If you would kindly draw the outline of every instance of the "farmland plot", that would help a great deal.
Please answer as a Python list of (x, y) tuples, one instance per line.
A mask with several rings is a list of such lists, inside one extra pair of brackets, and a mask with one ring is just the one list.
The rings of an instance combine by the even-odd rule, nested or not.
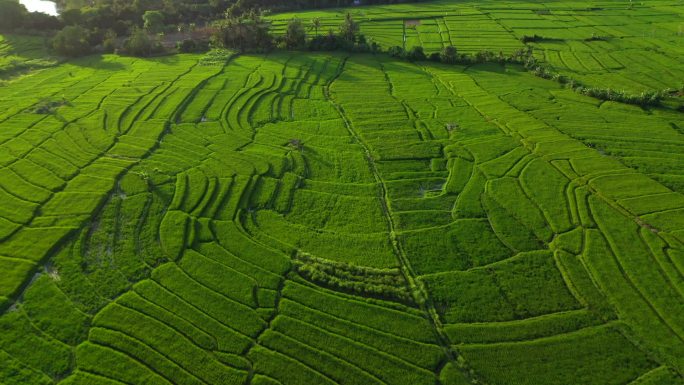
[[(323, 32), (339, 25), (345, 13), (349, 11), (359, 23), (361, 31), (369, 41), (374, 41), (385, 48), (403, 45), (403, 20), (419, 21), (419, 25), (408, 27), (406, 47), (422, 46), (427, 53), (437, 52), (447, 45), (454, 45), (460, 53), (473, 54), (485, 50), (504, 55), (531, 48), (536, 58), (551, 66), (554, 70), (590, 86), (639, 93), (647, 90), (680, 89), (684, 78), (682, 18), (684, 14), (683, 6), (659, 1), (635, 4), (607, 2), (596, 5), (566, 1), (533, 3), (507, 2), (488, 3), (441, 0), (423, 3), (357, 7), (349, 10), (341, 9), (272, 15), (275, 33), (284, 33), (286, 22), (295, 16), (307, 23), (311, 18), (320, 18)], [(525, 37), (536, 37), (526, 45), (520, 40)]]
[[(0, 103), (19, 103), (1, 114), (0, 225), (1, 382), (7, 384), (437, 384), (597, 384), (684, 383), (684, 231), (680, 152), (682, 117), (658, 110), (648, 111), (597, 103), (513, 67), (482, 65), (469, 68), (399, 62), (379, 55), (279, 54), (226, 56), (226, 63), (206, 65), (198, 54), (137, 61), (109, 56), (59, 66), (13, 82), (0, 97)], [(35, 105), (61, 94), (66, 102), (43, 114), (35, 113)], [(571, 119), (574, 113), (603, 124), (593, 129)], [(620, 119), (643, 122), (653, 130), (644, 134)], [(640, 152), (628, 143), (653, 144)]]

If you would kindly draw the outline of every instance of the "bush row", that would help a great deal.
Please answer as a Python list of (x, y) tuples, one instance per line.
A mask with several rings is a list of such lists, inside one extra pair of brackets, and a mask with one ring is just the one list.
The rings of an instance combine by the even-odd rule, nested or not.
[(380, 269), (354, 265), (317, 258), (304, 254), (298, 254), (294, 262), (296, 271), (305, 278), (319, 284), (344, 291), (386, 299), (396, 300), (407, 303), (412, 303), (412, 297), (405, 280), (398, 269)]

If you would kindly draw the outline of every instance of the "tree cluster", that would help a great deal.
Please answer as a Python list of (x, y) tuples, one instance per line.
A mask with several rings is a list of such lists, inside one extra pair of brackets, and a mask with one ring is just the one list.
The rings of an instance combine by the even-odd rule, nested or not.
[(216, 32), (213, 37), (214, 45), (237, 50), (241, 52), (264, 52), (276, 47), (285, 49), (298, 50), (306, 49), (314, 51), (327, 51), (342, 50), (364, 52), (380, 52), (379, 46), (374, 43), (368, 43), (364, 35), (359, 33), (360, 29), (358, 23), (354, 21), (352, 16), (348, 14), (340, 25), (337, 32), (331, 29), (326, 34), (319, 34), (320, 21), (315, 19), (308, 25), (308, 29), (317, 31), (313, 38), (307, 38), (307, 27), (301, 20), (296, 18), (289, 21), (284, 36), (274, 37), (270, 32), (270, 23), (264, 19), (259, 12), (252, 10), (239, 16), (229, 12), (227, 13), (225, 19), (218, 23)]
[(238, 16), (226, 12), (226, 18), (219, 22), (217, 30), (213, 37), (213, 42), (218, 45), (228, 48), (236, 49), (241, 52), (262, 52), (270, 50), (274, 44), (274, 40), (269, 30), (271, 25), (264, 20), (259, 12), (253, 10), (248, 13)]
[(25, 6), (14, 0), (0, 0), (0, 32), (24, 33), (29, 34), (49, 32), (62, 28), (62, 22), (56, 17), (38, 12), (28, 12)]

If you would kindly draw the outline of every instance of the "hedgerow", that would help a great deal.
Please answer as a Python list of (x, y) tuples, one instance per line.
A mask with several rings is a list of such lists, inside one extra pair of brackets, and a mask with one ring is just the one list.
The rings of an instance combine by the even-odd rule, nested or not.
[(398, 300), (404, 302), (411, 303), (413, 299), (404, 278), (398, 269), (378, 269), (359, 266), (317, 258), (304, 254), (299, 254), (295, 257), (294, 266), (297, 272), (304, 277), (319, 284), (340, 290), (367, 296)]

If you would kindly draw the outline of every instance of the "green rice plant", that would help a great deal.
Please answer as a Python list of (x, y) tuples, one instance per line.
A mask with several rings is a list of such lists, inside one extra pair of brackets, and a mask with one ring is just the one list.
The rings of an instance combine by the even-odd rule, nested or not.
[(650, 371), (645, 373), (632, 382), (637, 385), (647, 385), (664, 384), (662, 385), (680, 384), (682, 380), (672, 369), (666, 366), (661, 366)]
[(4, 364), (0, 373), (3, 379), (6, 384), (16, 384), (29, 383), (39, 385), (46, 385), (52, 383), (52, 379), (43, 373), (35, 370), (3, 351), (4, 352), (0, 352), (0, 357)]
[(663, 272), (666, 277), (678, 292), (682, 293), (684, 289), (684, 282), (677, 264), (666, 251), (668, 247), (668, 243), (654, 232), (646, 227), (642, 227), (639, 231), (639, 234)]
[(568, 378), (572, 378), (572, 382), (578, 384), (590, 384), (598, 380), (606, 384), (618, 384), (634, 380), (642, 373), (655, 367), (654, 363), (633, 345), (619, 332), (620, 324), (587, 328), (576, 332), (524, 342), (462, 346), (460, 349), (473, 367), (487, 380), (496, 382), (509, 381), (520, 383), (528, 381), (550, 384), (561, 384), (568, 383)]
[(250, 277), (236, 271), (212, 260), (193, 250), (188, 250), (178, 264), (183, 271), (202, 285), (236, 301), (253, 308), (258, 307), (254, 293), (258, 286), (256, 281)]
[(439, 211), (435, 210), (416, 210), (412, 211), (393, 211), (393, 219), (395, 223), (395, 227), (403, 231), (412, 230), (416, 230), (422, 228), (429, 228), (447, 225), (451, 223), (453, 220), (450, 210), (443, 210)]
[(60, 289), (55, 282), (55, 278), (48, 275), (41, 275), (23, 295), (23, 309), (30, 318), (34, 325), (48, 335), (69, 345), (74, 345), (85, 339), (90, 322), (90, 316), (80, 311)]
[(525, 341), (567, 333), (602, 323), (601, 319), (594, 314), (584, 309), (550, 314), (521, 320), (484, 323), (463, 323), (446, 325), (445, 329), (452, 343), (462, 344), (487, 343)]
[(101, 328), (117, 331), (140, 344), (147, 346), (149, 349), (165, 356), (169, 363), (175, 363), (180, 367), (186, 370), (190, 376), (200, 379), (205, 382), (241, 383), (243, 376), (241, 372), (221, 364), (207, 352), (194, 344), (189, 340), (181, 335), (172, 328), (139, 312), (117, 305), (108, 305), (93, 320), (94, 325)]
[[(597, 230), (588, 230), (586, 237), (586, 248), (582, 257), (595, 280), (612, 305), (619, 311), (622, 318), (630, 323), (631, 327), (643, 335), (647, 335), (650, 341), (657, 341), (663, 355), (674, 362), (678, 359), (681, 347), (671, 342), (677, 333), (661, 318), (661, 316), (640, 292), (635, 289), (633, 282), (628, 279), (621, 270), (622, 268), (602, 234)], [(606, 258), (607, 254), (612, 258)]]
[(51, 172), (59, 178), (63, 180), (67, 180), (74, 176), (78, 172), (78, 168), (66, 160), (47, 151), (42, 148), (35, 148), (26, 158), (26, 159), (46, 169)]
[(419, 197), (423, 198), (432, 194), (439, 194), (443, 191), (446, 180), (443, 178), (433, 178), (422, 178), (388, 181), (386, 184), (387, 193), (390, 199), (413, 198)]
[(177, 331), (196, 345), (206, 350), (216, 350), (217, 346), (216, 341), (213, 337), (196, 327), (191, 323), (163, 308), (153, 303), (148, 301), (134, 292), (128, 292), (117, 299), (117, 304), (142, 314), (148, 317), (159, 321)]
[(536, 237), (543, 241), (550, 241), (553, 234), (541, 212), (541, 211), (525, 193), (516, 179), (506, 177), (489, 181), (486, 187), (487, 195), (493, 199), (507, 211), (517, 220), (534, 233)]
[(34, 263), (25, 260), (12, 258), (0, 257), (0, 268), (4, 273), (4, 277), (0, 286), (0, 294), (7, 298), (15, 295), (17, 290), (21, 285), (25, 281), (33, 274), (36, 267)]
[(452, 214), (456, 220), (456, 218), (477, 218), (484, 217), (486, 214), (482, 204), (481, 197), (485, 190), (485, 186), (487, 182), (486, 176), (478, 170), (475, 170), (460, 194), (453, 208)]
[[(276, 235), (279, 244), (285, 249), (299, 249), (305, 252), (321, 258), (332, 259), (344, 262), (381, 268), (396, 266), (397, 262), (389, 241), (385, 232), (365, 233), (339, 233), (335, 231), (314, 229), (290, 222), (286, 218), (274, 212), (268, 211), (261, 211), (256, 214), (255, 223), (263, 234)], [(339, 253), (340, 246), (346, 250), (344, 254)]]
[(154, 372), (151, 368), (132, 357), (122, 352), (103, 345), (88, 342), (79, 345), (76, 351), (76, 358), (80, 368), (88, 372), (77, 372), (66, 379), (63, 383), (79, 385), (96, 382), (106, 384), (119, 384), (123, 381), (139, 382), (160, 385), (166, 385), (171, 384), (164, 377)]
[(39, 186), (51, 191), (55, 191), (63, 187), (64, 181), (49, 170), (41, 166), (26, 159), (20, 159), (12, 164), (11, 168), (16, 174), (32, 184)]
[(349, 297), (324, 290), (314, 288), (288, 280), (282, 292), (283, 297), (299, 303), (305, 306), (350, 322), (367, 326), (384, 332), (420, 342), (434, 343), (434, 336), (427, 328), (428, 322), (421, 313), (408, 311), (406, 306), (400, 306), (396, 309), (388, 306), (388, 302), (374, 303), (359, 297)]
[(294, 192), (292, 199), (292, 208), (285, 217), (289, 221), (315, 229), (334, 231), (344, 233), (373, 233), (385, 231), (387, 227), (378, 200), (375, 196), (363, 197), (349, 196), (317, 192), (312, 190), (299, 189)]
[(237, 175), (233, 180), (233, 182), (230, 186), (230, 190), (227, 192), (226, 196), (216, 209), (217, 215), (214, 219), (221, 220), (232, 220), (236, 216), (239, 209), (244, 208), (242, 202), (246, 203), (248, 198), (251, 193), (251, 190), (254, 180), (251, 175), (249, 176)]
[(305, 306), (288, 299), (283, 299), (280, 304), (280, 314), (315, 325), (330, 332), (350, 338), (363, 343), (388, 354), (393, 355), (429, 370), (435, 369), (441, 359), (442, 353), (438, 346), (434, 344), (419, 342), (413, 340), (377, 330), (368, 326), (348, 321)]
[(646, 222), (645, 226), (651, 226), (657, 229), (660, 229), (668, 231), (674, 231), (681, 230), (684, 226), (684, 222), (681, 218), (681, 216), (684, 212), (684, 210), (680, 208), (672, 210), (665, 211), (658, 213), (650, 214), (643, 216), (643, 217)]
[(215, 340), (219, 351), (235, 353), (239, 353), (245, 350), (252, 342), (250, 338), (241, 334), (205, 312), (199, 307), (187, 301), (151, 280), (147, 280), (139, 283), (134, 287), (135, 292), (149, 302), (157, 306), (189, 323), (194, 327), (213, 337)]
[(274, 351), (258, 345), (249, 351), (247, 356), (254, 364), (254, 371), (262, 376), (259, 379), (259, 383), (268, 385), (272, 384), (293, 383), (312, 383), (324, 385), (333, 385), (336, 383), (331, 379), (300, 362), (283, 354)]
[(275, 196), (274, 203), (274, 208), (278, 211), (283, 213), (288, 212), (291, 206), (291, 202), (293, 198), (294, 191), (299, 184), (299, 177), (295, 174), (289, 173), (285, 173), (284, 177), (281, 180)]
[(486, 265), (512, 256), (512, 251), (500, 241), (487, 222), (479, 219), (465, 219), (459, 220), (448, 226), (432, 227), (418, 231), (402, 232), (399, 237), (404, 249), (407, 253), (414, 269), (421, 275), (456, 270), (465, 270), (472, 267)]
[(499, 262), (488, 267), (482, 267), (463, 272), (443, 272), (421, 277), (444, 319), (447, 323), (462, 322), (474, 322), (503, 321), (527, 318), (560, 311), (576, 309), (578, 304), (566, 287), (552, 257), (548, 252), (539, 251), (520, 254), (513, 258)]
[(215, 242), (210, 243), (201, 243), (197, 249), (202, 255), (215, 261), (246, 276), (250, 277), (256, 281), (260, 287), (267, 288), (275, 290), (283, 279), (279, 276), (253, 263), (244, 260), (234, 255)]
[(233, 179), (229, 178), (217, 178), (214, 196), (208, 201), (203, 210), (199, 215), (199, 216), (207, 218), (218, 218), (223, 204), (229, 199), (231, 191), (232, 191)]
[(180, 258), (187, 245), (188, 247), (189, 234), (192, 230), (192, 218), (184, 212), (172, 210), (167, 212), (161, 222), (159, 230), (160, 244), (167, 257), (172, 260), (176, 260)]
[[(541, 251), (524, 253), (504, 262), (499, 262), (500, 265), (492, 269), (497, 275), (497, 283), (508, 293), (507, 298), (518, 306), (527, 308), (530, 315), (536, 315), (550, 312), (556, 310), (564, 310), (576, 308), (578, 304), (571, 295), (560, 275), (554, 260), (550, 252)], [(543, 294), (533, 287), (540, 281), (546, 282)]]
[(252, 308), (230, 299), (221, 294), (202, 285), (186, 274), (174, 264), (170, 263), (161, 266), (153, 271), (152, 278), (161, 285), (214, 318), (228, 325), (244, 335), (251, 336), (256, 335), (263, 327), (265, 323)]
[(45, 201), (50, 198), (51, 193), (45, 189), (32, 184), (25, 180), (9, 169), (3, 169), (0, 172), (0, 187), (9, 194), (10, 194), (21, 199), (36, 203), (40, 203)]
[(483, 202), (487, 212), (487, 216), (492, 228), (502, 242), (514, 251), (528, 251), (542, 248), (543, 244), (529, 228), (507, 209), (494, 199), (489, 197), (489, 195), (483, 195)]
[(194, 168), (187, 173), (187, 180), (186, 193), (184, 196), (181, 206), (182, 210), (189, 213), (195, 210), (207, 193), (207, 189), (209, 184), (209, 181), (204, 173)]
[[(125, 378), (134, 375), (141, 375), (145, 378), (151, 377), (151, 381), (159, 381), (158, 377), (148, 374), (144, 376), (145, 372), (159, 373), (162, 378), (177, 378), (189, 384), (199, 384), (203, 382), (163, 354), (139, 339), (120, 332), (104, 328), (96, 327), (90, 330), (90, 342), (97, 347), (104, 347), (105, 349), (99, 348), (100, 352), (95, 353), (97, 358), (98, 353), (103, 355), (107, 353), (115, 361), (124, 361), (115, 366), (124, 368), (123, 373), (117, 375)], [(86, 367), (90, 365), (97, 365), (97, 363), (90, 363), (86, 362)]]
[(525, 147), (516, 147), (504, 155), (480, 164), (478, 166), (479, 170), (483, 172), (488, 178), (501, 177), (505, 175), (524, 157), (530, 153)]
[[(556, 234), (570, 230), (572, 226), (570, 219), (568, 205), (565, 199), (565, 190), (568, 180), (558, 171), (549, 164), (539, 159), (530, 162), (527, 167), (523, 170), (520, 177), (521, 185), (529, 196), (540, 208), (544, 214), (546, 220)], [(539, 186), (539, 181), (544, 181), (543, 186)]]
[(621, 215), (617, 214), (615, 210), (599, 199), (592, 197), (590, 201), (592, 212), (601, 231), (605, 237), (620, 266), (627, 271), (634, 285), (644, 297), (655, 309), (671, 309), (662, 317), (671, 325), (676, 332), (679, 328), (676, 320), (682, 317), (684, 313), (675, 310), (682, 299), (679, 293), (662, 271), (652, 260), (656, 259), (647, 245), (641, 237), (637, 236), (639, 229), (638, 225)]
[(216, 221), (214, 224), (218, 243), (230, 253), (250, 264), (254, 265), (278, 275), (284, 274), (290, 267), (289, 259), (283, 254), (275, 250), (258, 243), (248, 237), (242, 231), (235, 223), (229, 222)]
[[(15, 260), (25, 260), (28, 262), (37, 262), (43, 260), (53, 247), (61, 241), (76, 228), (69, 227), (23, 227), (8, 239), (0, 244), (0, 256), (14, 258), (15, 262), (9, 264), (11, 271), (16, 268), (20, 271), (25, 271), (26, 267), (17, 267), (15, 263), (20, 262)], [(36, 242), (37, 238), (41, 242)]]
[(630, 198), (643, 195), (648, 195), (665, 193), (670, 192), (670, 190), (642, 174), (630, 174), (632, 175), (609, 176), (597, 177), (590, 182), (590, 185), (602, 193), (614, 199), (619, 199)]
[(597, 316), (606, 319), (613, 319), (616, 317), (615, 312), (608, 302), (606, 297), (601, 291), (594, 280), (591, 272), (585, 264), (581, 255), (573, 255), (561, 250), (554, 253), (557, 265), (569, 289), (580, 303), (585, 306)]
[(21, 225), (13, 222), (9, 220), (2, 218), (0, 218), (0, 240), (6, 239), (8, 237), (21, 228)]
[[(408, 31), (408, 44), (423, 46), (429, 54), (452, 44), (464, 58), (499, 62), (462, 65), (398, 62), (384, 56), (342, 53), (243, 55), (226, 64), (208, 66), (199, 54), (139, 60), (109, 55), (80, 59), (5, 82), (0, 100), (0, 194), (4, 194), (0, 223), (0, 329), (0, 383), (128, 384), (245, 383), (272, 385), (335, 383), (570, 383), (677, 383), (684, 353), (681, 344), (682, 206), (677, 193), (684, 186), (680, 116), (668, 106), (643, 108), (589, 97), (630, 99), (629, 95), (656, 92), (681, 79), (673, 36), (678, 32), (678, 7), (647, 4), (628, 11), (606, 3), (591, 11), (568, 3), (499, 7), (439, 1), (353, 8), (368, 40), (391, 47), (401, 43), (401, 20), (419, 18), (422, 25)], [(325, 28), (339, 25), (340, 9), (298, 12), (300, 17), (322, 17)], [(46, 115), (31, 113), (43, 100), (65, 100)], [(555, 39), (527, 43), (535, 48), (526, 54), (519, 37), (534, 34)], [(270, 15), (278, 32), (293, 15)], [(7, 48), (0, 37), (0, 73)], [(526, 67), (556, 82), (526, 73)], [(586, 40), (591, 34), (616, 38)]]
[[(3, 331), (0, 338), (3, 348), (3, 353), (7, 353), (16, 360), (33, 369), (37, 372), (52, 379), (62, 377), (72, 369), (73, 362), (72, 352), (70, 347), (42, 333), (33, 326), (29, 317), (21, 309), (3, 313), (0, 319), (0, 327)], [(9, 360), (8, 364), (13, 363)]]
[(354, 365), (348, 362), (348, 358), (344, 357), (339, 357), (311, 347), (305, 343), (300, 342), (285, 335), (279, 332), (268, 330), (260, 337), (260, 343), (266, 347), (298, 361), (336, 382), (344, 381), (344, 382), (360, 384), (381, 384), (382, 381)]
[(0, 188), (0, 198), (3, 202), (7, 202), (0, 208), (0, 216), (17, 224), (27, 224), (33, 216), (37, 206), (36, 204), (17, 197), (4, 189)]
[(78, 192), (64, 191), (54, 195), (41, 209), (42, 216), (61, 216), (82, 214), (89, 215), (93, 213), (102, 203), (105, 200), (100, 191), (96, 192)]
[(439, 374), (439, 379), (442, 384), (447, 385), (465, 385), (470, 382), (465, 376), (462, 370), (458, 368), (453, 362), (448, 362), (442, 369)]
[[(284, 316), (277, 316), (271, 324), (273, 329), (295, 340), (302, 341), (314, 348), (339, 357), (343, 357), (351, 363), (370, 373), (386, 382), (397, 384), (429, 384), (434, 383), (434, 373), (418, 368), (411, 363), (405, 362), (350, 339), (323, 330), (317, 327), (295, 319)], [(387, 371), (382, 368), (393, 368)]]

